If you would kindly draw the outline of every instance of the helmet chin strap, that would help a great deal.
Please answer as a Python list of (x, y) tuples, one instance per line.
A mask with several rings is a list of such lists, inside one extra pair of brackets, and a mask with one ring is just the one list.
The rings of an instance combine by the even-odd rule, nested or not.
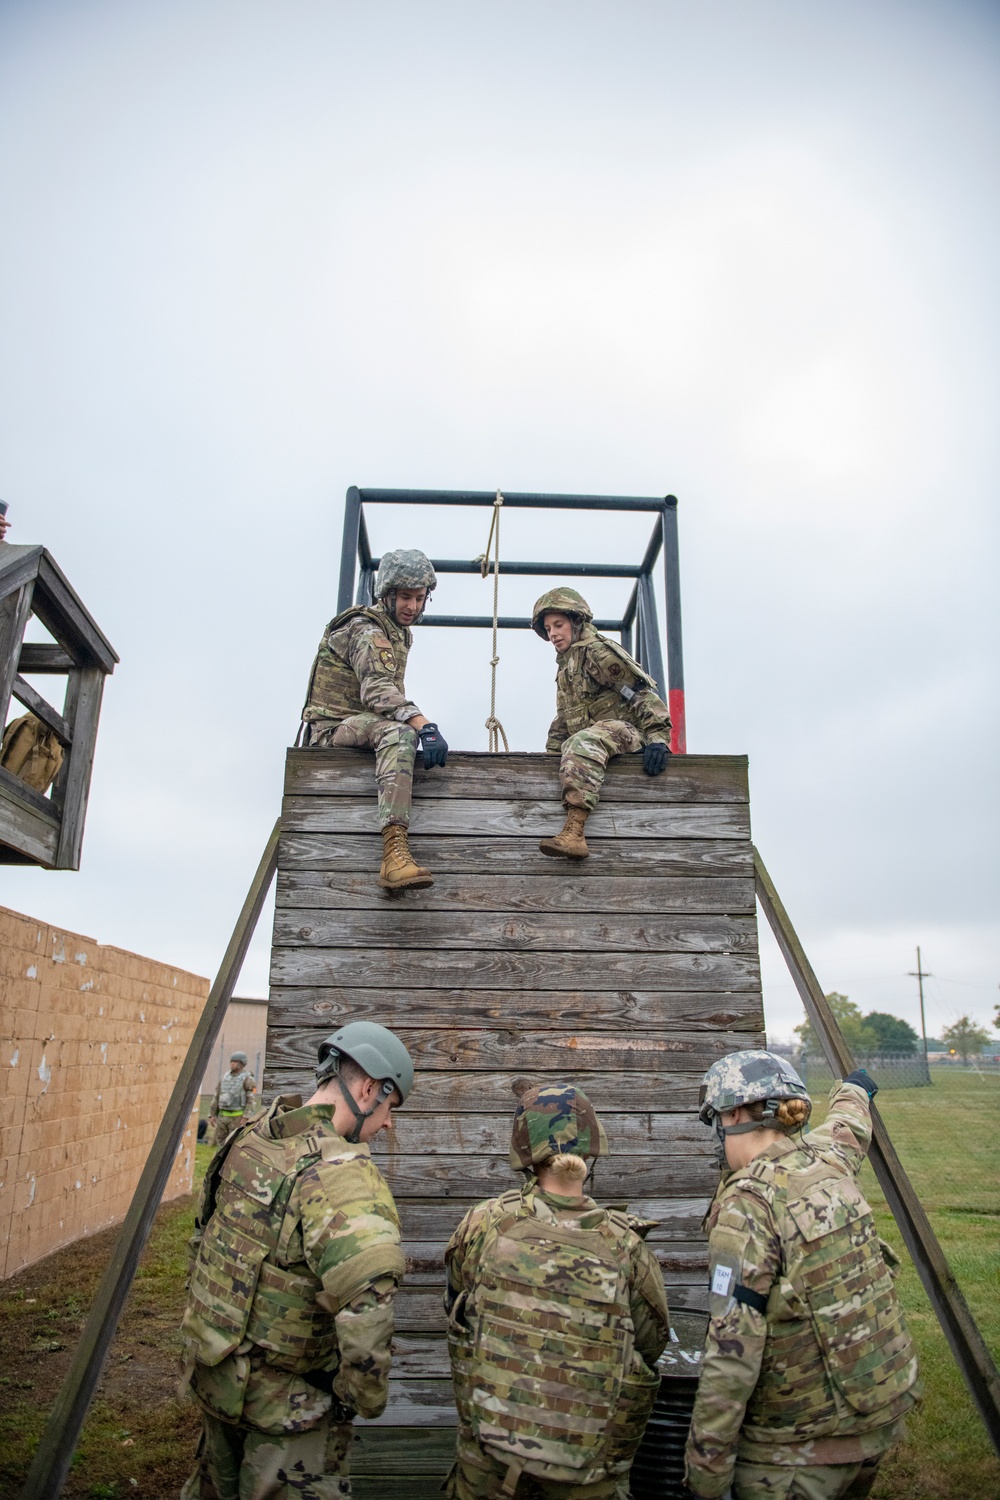
[(384, 1080), (381, 1085), (379, 1095), (370, 1109), (363, 1111), (337, 1072), (333, 1077), (343, 1098), (355, 1117), (355, 1123), (350, 1133), (343, 1137), (350, 1143), (356, 1144), (361, 1142), (361, 1131), (366, 1120), (370, 1118), (385, 1100), (390, 1097), (395, 1090), (395, 1084), (390, 1080)]

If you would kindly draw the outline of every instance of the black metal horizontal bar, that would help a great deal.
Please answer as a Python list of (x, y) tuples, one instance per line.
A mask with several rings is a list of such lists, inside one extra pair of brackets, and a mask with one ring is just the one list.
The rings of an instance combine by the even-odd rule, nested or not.
[[(512, 508), (601, 510), (641, 512), (661, 511), (677, 502), (674, 496), (652, 497), (569, 495), (502, 492), (504, 506)], [(466, 506), (494, 506), (496, 492), (373, 489), (365, 488), (359, 490), (362, 503), (378, 504)]]
[[(560, 576), (626, 578), (635, 578), (641, 575), (642, 568), (635, 565), (616, 565), (593, 563), (539, 563), (502, 561), (500, 568), (501, 575), (527, 576)], [(481, 574), (481, 564), (477, 561), (430, 559), (436, 572), (446, 574)], [(372, 558), (371, 566), (377, 570), (382, 558)]]
[[(493, 623), (492, 616), (476, 616), (440, 615), (435, 613), (425, 616), (420, 622), (421, 626), (429, 626), (468, 628), (492, 628)], [(532, 629), (532, 622), (529, 617), (498, 617), (498, 629)], [(595, 629), (618, 632), (622, 627), (622, 620), (598, 619), (593, 621)]]

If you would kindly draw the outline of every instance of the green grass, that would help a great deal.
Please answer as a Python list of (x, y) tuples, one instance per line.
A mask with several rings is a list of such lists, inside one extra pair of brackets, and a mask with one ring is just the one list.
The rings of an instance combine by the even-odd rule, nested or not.
[[(876, 1101), (901, 1160), (919, 1196), (994, 1359), (1000, 1351), (1000, 1076), (932, 1069), (932, 1087), (880, 1091)], [(872, 1500), (989, 1500), (1000, 1495), (1000, 1465), (869, 1165), (864, 1165), (861, 1181), (881, 1234), (903, 1259), (897, 1287), (920, 1357), (926, 1400), (909, 1422), (908, 1442), (885, 1461)], [(814, 1110), (816, 1123), (826, 1116), (825, 1102)]]

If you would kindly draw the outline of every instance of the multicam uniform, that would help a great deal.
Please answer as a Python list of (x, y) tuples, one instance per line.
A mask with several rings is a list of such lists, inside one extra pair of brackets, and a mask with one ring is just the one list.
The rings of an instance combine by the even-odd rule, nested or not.
[[(557, 710), (546, 740), (546, 752), (561, 753), (560, 774), (564, 804), (593, 811), (597, 804), (608, 760), (615, 755), (638, 751), (655, 740), (669, 745), (670, 721), (668, 709), (648, 676), (620, 645), (601, 636), (589, 622), (580, 627), (578, 638), (558, 656), (556, 682)], [(628, 699), (622, 695), (622, 688), (632, 695)]]
[(241, 1124), (251, 1104), (251, 1096), (257, 1091), (254, 1076), (245, 1066), (237, 1073), (228, 1072), (221, 1077), (215, 1093), (210, 1112), (210, 1119), (216, 1120), (212, 1144), (220, 1145), (234, 1129)]
[(541, 1190), (533, 1183), (478, 1205), (466, 1215), (447, 1247), (449, 1344), (459, 1418), (457, 1461), (447, 1492), (456, 1500), (486, 1500), (515, 1493), (522, 1500), (626, 1500), (629, 1469), (660, 1382), (652, 1368), (667, 1343), (669, 1318), (662, 1278), (655, 1258), (623, 1214)]
[(266, 1500), (281, 1496), (320, 1500), (352, 1494), (347, 1465), (353, 1413), (377, 1417), (387, 1404), (394, 1293), (404, 1271), (398, 1216), (389, 1190), (364, 1144), (349, 1144), (333, 1130), (333, 1105), (300, 1106), (298, 1098), (281, 1099), (236, 1135), (209, 1167), (194, 1239), (188, 1303), (182, 1326), (193, 1391), (203, 1410), (204, 1435), (199, 1466), (182, 1491), (182, 1500)]
[(375, 751), (380, 825), (409, 824), (417, 733), (406, 722), (422, 712), (405, 694), (404, 675), (412, 638), (411, 630), (398, 624), (386, 608), (378, 606), (350, 608), (333, 619), (324, 634), (314, 664), (304, 715), (306, 745), (367, 748)]
[(834, 1088), (827, 1122), (801, 1139), (782, 1138), (723, 1181), (708, 1216), (711, 1320), (687, 1453), (689, 1485), (699, 1497), (723, 1497), (732, 1482), (738, 1500), (799, 1496), (817, 1500), (868, 1496), (881, 1455), (901, 1434), (903, 1416), (919, 1399), (916, 1359), (869, 1210), (855, 1180), (872, 1137), (866, 1089), (847, 1082)]

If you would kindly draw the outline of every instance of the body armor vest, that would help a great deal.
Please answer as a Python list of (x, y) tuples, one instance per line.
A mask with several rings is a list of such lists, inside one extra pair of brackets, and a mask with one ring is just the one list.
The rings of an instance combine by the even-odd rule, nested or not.
[(631, 688), (637, 693), (647, 690), (658, 691), (654, 681), (620, 644), (601, 635), (590, 626), (586, 626), (580, 639), (569, 646), (559, 659), (557, 671), (557, 711), (565, 722), (568, 734), (573, 734), (600, 720), (621, 720), (640, 728), (631, 703), (624, 698), (617, 686), (608, 686), (597, 681), (587, 669), (588, 650), (598, 643), (615, 657), (622, 668), (621, 686)]
[[(748, 1409), (742, 1437), (754, 1445), (777, 1441), (808, 1441), (810, 1437), (864, 1431), (894, 1421), (913, 1404), (912, 1390), (918, 1378), (916, 1357), (878, 1240), (872, 1214), (852, 1175), (816, 1154), (808, 1165), (784, 1167), (782, 1159), (762, 1162), (757, 1170), (768, 1175), (772, 1192), (771, 1210), (782, 1239), (782, 1273), (769, 1294), (767, 1309), (768, 1337), (758, 1382)], [(752, 1190), (753, 1164), (745, 1185)]]
[(260, 1120), (235, 1135), (226, 1155), (212, 1164), (216, 1174), (205, 1195), (209, 1213), (190, 1279), (189, 1299), (181, 1330), (189, 1352), (201, 1365), (215, 1366), (248, 1338), (267, 1351), (267, 1362), (293, 1373), (305, 1373), (327, 1364), (337, 1347), (334, 1317), (315, 1301), (322, 1284), (302, 1259), (298, 1217), (287, 1209), (298, 1174), (321, 1159), (323, 1136), (305, 1134), (277, 1140), (259, 1132)]
[(314, 661), (302, 718), (307, 722), (319, 719), (341, 722), (345, 719), (368, 711), (361, 699), (358, 677), (349, 659), (350, 635), (347, 627), (357, 619), (369, 619), (376, 624), (389, 642), (394, 665), (392, 679), (397, 690), (403, 694), (405, 671), (413, 636), (408, 628), (399, 625), (386, 610), (376, 607), (356, 606), (339, 614), (329, 623)]
[(249, 1076), (248, 1072), (245, 1068), (235, 1074), (230, 1072), (223, 1075), (219, 1085), (219, 1109), (223, 1112), (236, 1112), (243, 1113), (246, 1107), (247, 1099), (246, 1082)]
[(476, 1270), (476, 1285), (462, 1314), (450, 1321), (449, 1342), (460, 1419), (471, 1427), (479, 1443), (496, 1460), (533, 1475), (565, 1483), (588, 1484), (629, 1468), (660, 1382), (635, 1353), (628, 1284), (629, 1230), (623, 1216), (593, 1210), (594, 1227), (570, 1227), (550, 1212), (543, 1218), (518, 1190), (496, 1201), (497, 1217), (486, 1236)]

